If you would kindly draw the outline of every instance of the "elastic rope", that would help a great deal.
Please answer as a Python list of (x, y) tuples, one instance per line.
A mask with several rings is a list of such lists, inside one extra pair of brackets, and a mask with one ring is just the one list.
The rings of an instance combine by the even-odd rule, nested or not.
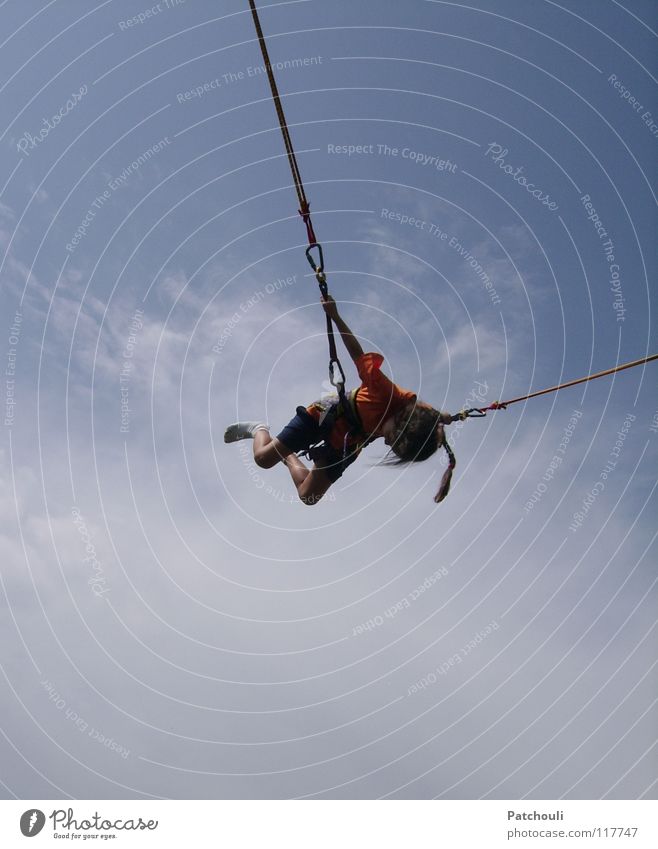
[(300, 172), (286, 120), (277, 85), (272, 68), (265, 39), (254, 0), (249, 0), (251, 10), (266, 71), (286, 150), (299, 203), (299, 213), (302, 217), (306, 226), (309, 244), (317, 243), (310, 215), (310, 206), (307, 200)]
[(481, 413), (491, 410), (504, 409), (508, 406), (515, 403), (561, 390), (565, 388), (593, 380), (605, 376), (619, 372), (623, 370), (647, 363), (658, 359), (658, 354), (654, 354), (634, 361), (577, 379), (526, 395), (502, 402), (493, 402), (490, 406), (476, 410)]
[(645, 364), (658, 359), (658, 353), (640, 359), (580, 378), (532, 393), (505, 401), (495, 401), (487, 407), (466, 409), (452, 416), (450, 421), (454, 422), (473, 417), (484, 417), (488, 411), (505, 410), (509, 405), (551, 393), (625, 370), (636, 366)]
[[(310, 214), (310, 206), (307, 199), (276, 81), (270, 60), (265, 39), (254, 0), (249, 0), (250, 7), (274, 102), (299, 204), (299, 213), (305, 223), (309, 245), (306, 255), (314, 270), (320, 290), (325, 299), (328, 295), (322, 249), (317, 241)], [(329, 373), (331, 383), (336, 387), (341, 400), (345, 402), (345, 375), (338, 357), (332, 319), (327, 315), (327, 334), (330, 354)], [(310, 252), (311, 247), (319, 249), (320, 263), (316, 264)], [(335, 378), (334, 367), (338, 367), (340, 378)]]

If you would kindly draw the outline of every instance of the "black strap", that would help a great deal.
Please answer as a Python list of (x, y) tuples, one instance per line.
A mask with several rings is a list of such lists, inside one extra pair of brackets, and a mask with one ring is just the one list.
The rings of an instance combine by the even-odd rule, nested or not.
[[(340, 398), (344, 401), (345, 374), (338, 356), (333, 322), (329, 315), (326, 315), (326, 326), (330, 356), (329, 365), (329, 371), (330, 383), (335, 386)], [(322, 246), (317, 242), (306, 248), (306, 257), (315, 274), (323, 298), (328, 298), (328, 287), (325, 272)], [(314, 249), (319, 253), (317, 263), (313, 254)], [(337, 367), (340, 377), (336, 378), (335, 368)]]

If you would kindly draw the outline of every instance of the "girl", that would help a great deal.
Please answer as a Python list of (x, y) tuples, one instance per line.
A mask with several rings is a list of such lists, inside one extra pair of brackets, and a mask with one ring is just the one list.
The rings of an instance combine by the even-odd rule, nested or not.
[[(350, 329), (340, 316), (334, 299), (328, 295), (322, 298), (323, 308), (338, 329), (362, 381), (358, 389), (342, 402), (337, 396), (327, 401), (314, 402), (307, 408), (297, 406), (296, 415), (277, 437), (272, 438), (267, 424), (260, 422), (242, 422), (230, 425), (226, 430), (224, 438), (227, 443), (252, 438), (254, 459), (259, 468), (269, 469), (281, 461), (287, 466), (301, 501), (308, 505), (316, 504), (358, 455), (363, 447), (381, 437), (397, 458), (395, 464), (426, 460), (441, 446), (448, 452), (449, 464), (435, 498), (437, 504), (447, 495), (455, 459), (445, 437), (443, 425), (452, 422), (452, 417), (418, 401), (415, 394), (394, 384), (380, 370), (384, 357), (379, 353), (365, 353)], [(314, 463), (310, 471), (296, 453), (305, 453)]]

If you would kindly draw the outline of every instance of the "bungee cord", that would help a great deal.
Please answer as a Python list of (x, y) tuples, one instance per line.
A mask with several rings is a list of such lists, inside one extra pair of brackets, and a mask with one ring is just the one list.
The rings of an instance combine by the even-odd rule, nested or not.
[(658, 353), (643, 358), (560, 384), (505, 401), (496, 401), (484, 408), (470, 408), (452, 416), (453, 421), (462, 420), (469, 417), (484, 417), (488, 411), (505, 410), (509, 405), (551, 393), (625, 370), (636, 366), (645, 364), (658, 359)]
[[(324, 259), (322, 246), (317, 240), (312, 223), (310, 209), (291, 138), (255, 2), (255, 0), (249, 0), (250, 7), (284, 143), (299, 204), (299, 213), (305, 223), (309, 245), (306, 250), (306, 256), (315, 274), (322, 296), (326, 299), (328, 295), (328, 287), (324, 267)], [(504, 410), (510, 405), (538, 397), (657, 360), (658, 354), (653, 354), (631, 362), (505, 401), (496, 401), (486, 407), (465, 409), (450, 417), (452, 422), (474, 417), (485, 417), (489, 411)], [(331, 384), (336, 387), (341, 402), (346, 413), (350, 419), (350, 406), (345, 395), (345, 376), (337, 351), (332, 320), (327, 314), (326, 319), (330, 358), (329, 373)], [(455, 461), (446, 439), (443, 444), (448, 452), (450, 468), (454, 468)], [(358, 423), (351, 421), (354, 428), (358, 428)], [(313, 253), (317, 252), (317, 262)]]

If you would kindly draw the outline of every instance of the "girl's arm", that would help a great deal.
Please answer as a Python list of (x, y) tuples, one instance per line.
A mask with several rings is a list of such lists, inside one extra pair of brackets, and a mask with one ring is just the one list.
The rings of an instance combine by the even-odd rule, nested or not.
[(331, 318), (339, 331), (346, 348), (354, 362), (365, 353), (363, 349), (349, 327), (339, 315), (337, 306), (332, 296), (328, 295), (326, 299), (322, 297), (322, 305), (326, 314)]

